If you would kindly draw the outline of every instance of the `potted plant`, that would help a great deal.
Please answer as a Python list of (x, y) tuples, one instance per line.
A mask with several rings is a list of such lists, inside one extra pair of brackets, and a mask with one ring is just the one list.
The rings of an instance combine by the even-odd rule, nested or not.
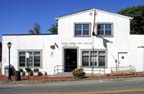
[(38, 72), (38, 76), (42, 76), (44, 74), (42, 72)]
[(19, 71), (21, 76), (25, 76), (25, 71), (24, 73), (23, 69), (19, 68), (19, 70), (17, 71)]
[(35, 69), (32, 71), (34, 71), (33, 75), (36, 76), (38, 76), (39, 70), (40, 69)]
[(25, 68), (26, 72), (29, 73), (31, 72), (31, 68)]
[(28, 78), (29, 80), (29, 76), (30, 76), (32, 71), (31, 68), (28, 67), (26, 68), (25, 69), (27, 73)]
[(47, 72), (45, 72), (44, 75), (47, 76)]

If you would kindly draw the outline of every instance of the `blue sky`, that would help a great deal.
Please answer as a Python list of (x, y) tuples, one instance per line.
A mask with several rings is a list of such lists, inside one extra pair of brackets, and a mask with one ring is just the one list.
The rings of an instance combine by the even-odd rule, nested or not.
[(116, 13), (117, 12), (123, 8), (132, 7), (130, 6), (144, 5), (144, 0), (0, 0), (0, 42), (2, 34), (28, 34), (28, 30), (32, 28), (35, 22), (39, 23), (41, 27), (41, 31), (44, 33), (48, 33), (48, 29), (50, 28), (53, 23), (55, 23), (55, 19), (58, 15), (59, 16), (71, 13), (82, 10), (92, 8), (102, 9), (103, 10)]

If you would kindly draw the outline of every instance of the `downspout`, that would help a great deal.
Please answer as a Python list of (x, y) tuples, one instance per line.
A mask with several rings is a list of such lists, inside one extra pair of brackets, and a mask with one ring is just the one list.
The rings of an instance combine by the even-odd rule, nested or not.
[[(92, 40), (92, 50), (94, 53), (94, 38), (96, 34), (95, 35), (96, 28), (95, 30), (96, 25), (95, 20), (96, 22), (96, 10), (94, 8), (94, 16), (93, 14), (94, 18), (93, 17), (94, 21), (93, 19), (93, 24), (92, 37), (93, 35)], [(92, 70), (92, 76), (94, 76), (94, 64), (92, 62), (92, 68), (91, 66)], [(90, 62), (91, 62), (91, 61), (90, 60)]]

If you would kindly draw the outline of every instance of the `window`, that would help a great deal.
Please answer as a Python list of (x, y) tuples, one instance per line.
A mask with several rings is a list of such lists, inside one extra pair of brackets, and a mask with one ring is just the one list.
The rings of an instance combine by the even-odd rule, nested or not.
[(22, 67), (29, 67), (27, 66), (32, 67), (40, 67), (41, 65), (41, 52), (39, 51), (19, 51), (19, 66)]
[(39, 67), (40, 65), (40, 52), (34, 52), (34, 65), (35, 67)]
[(19, 52), (19, 66), (25, 66), (26, 59), (25, 58), (25, 52)]
[(89, 51), (82, 51), (82, 66), (89, 66), (89, 53), (90, 55)]
[(90, 36), (90, 24), (75, 24), (75, 36)]
[(112, 36), (112, 24), (97, 24), (97, 29), (98, 35), (103, 36)]
[(106, 65), (106, 51), (104, 50), (93, 50), (95, 51), (89, 50), (83, 50), (82, 53), (82, 66), (85, 67), (90, 67), (94, 66), (95, 67), (105, 67)]

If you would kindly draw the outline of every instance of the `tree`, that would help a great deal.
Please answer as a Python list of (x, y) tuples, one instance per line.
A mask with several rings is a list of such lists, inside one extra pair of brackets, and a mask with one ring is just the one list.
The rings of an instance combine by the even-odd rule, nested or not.
[(118, 13), (124, 15), (133, 17), (133, 19), (131, 21), (131, 32), (129, 33), (134, 34), (144, 34), (144, 6), (137, 6), (135, 7), (131, 7), (120, 10)]
[(58, 28), (57, 24), (53, 24), (52, 27), (47, 31), (49, 31), (53, 34), (58, 34)]
[(33, 28), (29, 30), (29, 33), (34, 35), (41, 34), (40, 25), (37, 23), (35, 23)]

